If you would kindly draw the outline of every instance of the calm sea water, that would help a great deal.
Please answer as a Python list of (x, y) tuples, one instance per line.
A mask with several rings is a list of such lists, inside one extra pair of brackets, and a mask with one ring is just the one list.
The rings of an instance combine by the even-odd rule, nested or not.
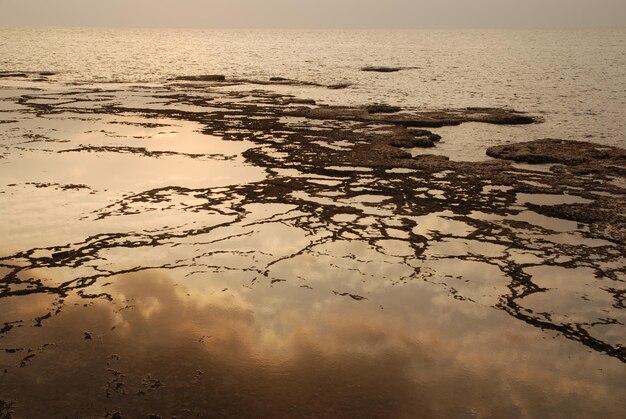
[[(264, 79), (274, 76), (324, 83), (353, 82), (349, 89), (334, 91), (298, 88), (296, 93), (334, 104), (357, 104), (380, 102), (405, 106), (430, 108), (476, 106), (505, 106), (545, 116), (546, 123), (525, 131), (523, 136), (585, 139), (613, 145), (623, 145), (626, 122), (626, 30), (514, 31), (455, 31), (433, 30), (397, 31), (152, 30), (100, 29), (65, 29), (1, 28), (0, 33), (0, 70), (50, 70), (59, 72), (58, 79), (69, 82), (95, 82), (112, 81), (157, 82), (178, 75), (219, 73), (227, 76)], [(368, 65), (407, 66), (415, 69), (389, 74), (361, 72), (360, 68)]]
[[(191, 31), (75, 29), (0, 29), (0, 71), (57, 71), (49, 80), (0, 79), (0, 417), (67, 417), (398, 418), (622, 418), (626, 396), (623, 230), (619, 215), (591, 224), (551, 216), (546, 207), (568, 203), (597, 206), (592, 216), (622, 208), (624, 176), (610, 178), (514, 169), (495, 175), (488, 165), (453, 164), (415, 169), (355, 167), (349, 150), (377, 150), (374, 139), (363, 144), (357, 134), (383, 136), (380, 126), (288, 117), (262, 89), (273, 89), (330, 104), (386, 103), (415, 108), (482, 106), (510, 107), (544, 117), (543, 124), (510, 126), (470, 123), (435, 130), (443, 139), (427, 152), (480, 161), (489, 145), (547, 137), (574, 138), (624, 146), (626, 90), (626, 31), (513, 32), (499, 31)], [(161, 88), (172, 76), (214, 73), (233, 78), (262, 79), (279, 76), (324, 84), (350, 82), (344, 90), (297, 86), (235, 85)], [(366, 73), (359, 68), (369, 65), (416, 67), (396, 73)]]

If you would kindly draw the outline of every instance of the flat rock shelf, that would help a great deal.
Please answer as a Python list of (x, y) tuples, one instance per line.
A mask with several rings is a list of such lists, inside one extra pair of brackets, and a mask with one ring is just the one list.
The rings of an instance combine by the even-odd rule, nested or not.
[(222, 75), (182, 76), (160, 84), (67, 85), (46, 80), (47, 73), (2, 73), (0, 77), (0, 382), (0, 418), (77, 417), (119, 418), (152, 417), (382, 418), (451, 417), (620, 417), (624, 410), (625, 338), (626, 150), (568, 139), (536, 139), (484, 148), (484, 158), (461, 162), (435, 152), (444, 138), (432, 130), (472, 123), (523, 128), (543, 120), (517, 110), (495, 108), (403, 109), (378, 103), (354, 107), (328, 106), (270, 89), (286, 85), (318, 89), (335, 88), (276, 77), (268, 81), (232, 80)]

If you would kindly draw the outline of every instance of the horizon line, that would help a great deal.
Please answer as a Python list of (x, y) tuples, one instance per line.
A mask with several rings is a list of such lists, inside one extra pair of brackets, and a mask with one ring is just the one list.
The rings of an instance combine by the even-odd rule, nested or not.
[(235, 26), (219, 27), (183, 26), (139, 26), (117, 25), (35, 25), (13, 24), (0, 24), (0, 29), (113, 29), (154, 30), (263, 30), (278, 31), (282, 30), (289, 31), (409, 31), (432, 30), (472, 30), (523, 31), (544, 30), (548, 31), (571, 30), (626, 30), (626, 26), (567, 26), (549, 27), (545, 26), (509, 27), (439, 27), (435, 26), (431, 27), (320, 27), (242, 27)]

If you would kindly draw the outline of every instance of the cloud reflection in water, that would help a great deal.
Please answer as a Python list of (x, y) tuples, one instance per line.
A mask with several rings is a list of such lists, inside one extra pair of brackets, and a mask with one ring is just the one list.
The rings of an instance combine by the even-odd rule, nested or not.
[[(3, 396), (12, 399), (25, 417), (68, 414), (82, 416), (120, 411), (128, 418), (155, 412), (163, 416), (200, 414), (218, 417), (386, 417), (403, 418), (426, 417), (531, 417), (560, 415), (574, 417), (589, 413), (590, 399), (611, 407), (610, 399), (620, 395), (619, 374), (596, 382), (577, 372), (571, 361), (557, 367), (545, 365), (545, 360), (567, 355), (569, 343), (537, 342), (537, 330), (519, 331), (508, 328), (513, 320), (498, 312), (440, 298), (440, 292), (422, 285), (411, 292), (394, 288), (381, 291), (381, 299), (395, 299), (398, 309), (374, 310), (368, 304), (338, 297), (320, 306), (296, 297), (297, 289), (280, 294), (294, 299), (271, 300), (271, 287), (257, 287), (246, 294), (233, 292), (200, 293), (157, 271), (118, 276), (105, 288), (113, 300), (96, 299), (85, 305), (85, 300), (69, 298), (61, 312), (42, 323), (42, 327), (24, 327), (4, 338), (4, 347), (17, 347), (22, 341), (39, 348), (24, 368), (10, 367), (0, 383)], [(598, 366), (615, 365), (616, 361), (592, 355), (588, 359), (577, 354), (581, 363), (598, 361)], [(3, 355), (4, 364), (15, 362), (26, 352)], [(465, 325), (479, 317), (486, 317), (469, 332)], [(13, 299), (11, 310), (20, 308), (20, 299)], [(542, 358), (532, 359), (542, 344)], [(40, 307), (49, 307), (49, 299), (42, 300)], [(278, 315), (263, 316), (266, 309)], [(38, 306), (31, 298), (30, 307)]]

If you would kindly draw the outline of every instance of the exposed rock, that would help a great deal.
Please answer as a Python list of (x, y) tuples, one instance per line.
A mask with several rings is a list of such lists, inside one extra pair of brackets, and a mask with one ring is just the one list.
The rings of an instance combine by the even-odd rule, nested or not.
[(593, 160), (577, 165), (556, 165), (551, 167), (551, 170), (556, 173), (566, 173), (580, 175), (590, 175), (617, 176), (626, 177), (626, 159), (606, 160), (598, 159), (600, 160)]
[(600, 206), (598, 202), (587, 204), (537, 205), (528, 205), (536, 212), (551, 217), (569, 220), (589, 225), (590, 230), (599, 235), (617, 243), (626, 244), (626, 214), (624, 211), (624, 204), (615, 199), (604, 199)]
[(411, 153), (404, 151), (398, 151), (390, 153), (390, 157), (393, 159), (412, 159), (412, 157), (413, 157)]
[(223, 75), (198, 75), (196, 76), (179, 76), (175, 78), (173, 79), (175, 80), (186, 81), (226, 81), (226, 77)]
[(286, 104), (295, 104), (312, 105), (316, 105), (316, 101), (312, 99), (311, 99), (290, 98), (286, 100), (285, 101)]
[(411, 127), (407, 128), (407, 132), (417, 137), (426, 137), (430, 140), (434, 142), (436, 142), (440, 141), (442, 137), (439, 135), (427, 130), (411, 128), (409, 128)]
[[(205, 82), (215, 82), (228, 83), (225, 85), (259, 84), (257, 85), (277, 85), (300, 86), (325, 87), (332, 89), (345, 89), (353, 84), (346, 82), (328, 85), (324, 85), (319, 83), (297, 80), (275, 76), (265, 80), (242, 78), (228, 78), (224, 75), (195, 75), (193, 76), (178, 76), (169, 80), (174, 81)], [(187, 85), (181, 84), (177, 84), (177, 86), (190, 88), (195, 87), (191, 84)]]
[(415, 147), (419, 147), (426, 148), (433, 147), (436, 145), (429, 138), (425, 137), (417, 137), (410, 139), (395, 139), (390, 142), (391, 145), (395, 147), (410, 148)]
[(423, 154), (414, 157), (415, 160), (424, 162), (428, 161), (435, 162), (446, 162), (450, 160), (449, 157), (440, 155), (427, 154)]
[(395, 113), (399, 112), (403, 109), (401, 108), (396, 106), (392, 106), (383, 104), (373, 104), (375, 105), (371, 105), (366, 108), (368, 112), (372, 114), (377, 113)]
[(12, 77), (23, 78), (27, 78), (33, 76), (37, 76), (40, 77), (33, 80), (35, 81), (46, 81), (46, 79), (41, 77), (53, 76), (57, 74), (57, 72), (49, 71), (0, 71), (0, 78), (8, 78)]
[(72, 253), (68, 251), (60, 251), (62, 252), (57, 252), (52, 254), (52, 258), (55, 259), (59, 260), (66, 259), (70, 257)]
[(12, 419), (12, 403), (6, 402), (2, 400), (0, 400), (0, 419)]
[[(624, 160), (617, 151), (604, 158), (598, 158), (550, 172), (538, 172), (515, 168), (507, 161), (454, 162), (443, 156), (413, 154), (397, 147), (433, 146), (440, 137), (430, 131), (412, 127), (454, 125), (469, 121), (496, 123), (529, 123), (537, 120), (509, 109), (480, 108), (428, 111), (405, 110), (401, 112), (372, 114), (366, 107), (327, 107), (285, 109), (284, 103), (297, 103), (298, 99), (261, 90), (246, 92), (215, 89), (215, 99), (226, 98), (216, 113), (196, 112), (164, 108), (134, 108), (113, 104), (96, 111), (78, 106), (73, 112), (119, 115), (137, 114), (161, 120), (167, 118), (195, 121), (203, 124), (202, 132), (232, 140), (250, 140), (259, 144), (243, 152), (248, 163), (271, 170), (295, 168), (304, 173), (340, 177), (341, 186), (337, 187), (310, 182), (307, 177), (277, 176), (250, 185), (242, 184), (229, 189), (226, 198), (210, 189), (192, 190), (181, 187), (165, 186), (127, 197), (100, 210), (96, 219), (143, 213), (146, 205), (174, 204), (176, 196), (200, 196), (207, 201), (191, 209), (201, 211), (230, 202), (225, 213), (241, 221), (248, 213), (243, 205), (251, 203), (282, 203), (298, 207), (304, 213), (292, 225), (311, 229), (310, 209), (320, 210), (321, 229), (332, 224), (332, 215), (340, 212), (359, 213), (358, 208), (336, 205), (336, 199), (320, 204), (293, 195), (293, 191), (305, 191), (308, 196), (321, 196), (329, 190), (340, 193), (340, 197), (350, 199), (365, 193), (386, 197), (397, 215), (409, 217), (453, 209), (455, 219), (462, 220), (478, 230), (472, 237), (516, 249), (544, 252), (548, 264), (554, 263), (553, 254), (562, 253), (576, 259), (563, 266), (594, 266), (595, 257), (613, 258), (604, 247), (577, 246), (538, 240), (543, 227), (511, 219), (522, 209), (516, 202), (520, 193), (575, 195), (593, 200), (593, 204), (543, 205), (525, 204), (524, 208), (553, 217), (574, 220), (589, 227), (578, 232), (585, 238), (624, 241), (624, 222), (617, 214), (623, 213), (623, 189), (598, 177), (577, 175), (595, 170), (619, 170)], [(554, 330), (593, 349), (624, 360), (625, 352), (586, 331), (580, 324), (562, 323), (550, 314), (524, 311), (524, 296), (541, 291), (512, 259), (504, 256), (484, 259), (485, 263), (505, 262), (511, 282), (496, 307), (533, 326)], [(94, 264), (99, 261), (98, 252), (104, 249), (162, 246), (182, 237), (192, 237), (212, 230), (164, 230), (145, 235), (120, 233), (114, 236), (97, 236), (86, 240), (72, 256), (87, 255)], [(144, 148), (113, 145), (81, 146), (64, 152), (103, 152), (130, 153), (145, 157), (178, 156), (186, 154), (155, 152)], [(206, 98), (207, 86), (189, 83), (184, 94), (170, 94), (171, 103), (212, 106)], [(94, 283), (100, 276), (91, 276), (51, 289), (34, 282), (30, 288), (8, 289), (9, 293), (63, 292)], [(34, 250), (14, 255), (12, 259), (28, 260), (35, 267), (57, 267), (60, 261), (49, 258), (33, 257)], [(389, 238), (386, 230), (373, 235), (356, 221), (349, 229), (372, 243), (378, 238)], [(566, 149), (581, 148), (580, 143), (558, 143), (551, 152), (553, 157)], [(504, 221), (481, 220), (467, 215), (475, 212), (502, 216)], [(406, 243), (422, 249), (427, 239), (411, 233)], [(138, 394), (146, 395), (149, 389), (160, 386), (160, 382), (150, 379)], [(41, 104), (24, 99), (24, 104), (39, 111)], [(432, 242), (446, 240), (445, 235), (433, 232)], [(67, 113), (67, 107), (52, 104), (49, 109)], [(403, 220), (402, 231), (411, 232), (413, 225)], [(303, 116), (312, 119), (304, 122), (283, 115)], [(79, 293), (80, 298), (96, 298), (99, 294)], [(48, 250), (55, 251), (76, 246), (64, 244)], [(75, 265), (77, 257), (70, 257), (67, 266)], [(193, 89), (201, 90), (201, 95), (193, 99)], [(292, 83), (287, 80), (270, 82), (264, 84)], [(606, 277), (616, 273), (609, 271), (600, 273)], [(272, 277), (268, 283), (284, 282)], [(468, 299), (460, 293), (453, 298)], [(100, 340), (99, 335), (89, 335), (94, 340)], [(5, 324), (2, 332), (14, 326)]]
[[(496, 158), (532, 164), (559, 164), (551, 170), (561, 183), (574, 176), (589, 175), (626, 176), (626, 149), (601, 145), (588, 142), (554, 139), (541, 139), (528, 142), (492, 147), (487, 150), (487, 155)], [(611, 198), (604, 198), (600, 201), (596, 198), (593, 203), (584, 203), (552, 205), (528, 205), (536, 212), (547, 216), (574, 221), (589, 225), (590, 230), (595, 234), (617, 243), (626, 243), (626, 216), (623, 203), (619, 199)]]
[(268, 80), (248, 79), (244, 78), (232, 79), (228, 80), (233, 83), (240, 84), (247, 84), (270, 85), (276, 85), (303, 86), (322, 86), (318, 83), (296, 80), (280, 77), (272, 77)]
[(0, 72), (0, 78), (9, 78), (14, 77), (25, 78), (29, 76), (25, 73), (19, 72)]
[(343, 83), (341, 83), (329, 85), (326, 88), (335, 90), (344, 89), (349, 87), (353, 84), (345, 82)]
[(496, 158), (533, 164), (550, 163), (555, 163), (567, 165), (578, 165), (591, 162), (595, 160), (614, 161), (624, 161), (626, 158), (626, 150), (614, 147), (604, 146), (588, 142), (554, 139), (542, 139), (521, 143), (492, 147), (487, 150), (487, 155)]
[(399, 129), (391, 140), (389, 144), (394, 147), (403, 147), (407, 148), (418, 147), (422, 147), (426, 148), (435, 146), (435, 144), (430, 137), (436, 135), (429, 132), (431, 131), (422, 130), (421, 129), (417, 136), (416, 134), (406, 129)]
[(333, 291), (334, 294), (340, 296), (346, 296), (351, 298), (357, 301), (367, 300), (367, 298), (359, 295), (353, 294), (346, 292), (341, 293), (336, 291)]
[(418, 67), (397, 67), (377, 66), (367, 66), (361, 68), (361, 71), (368, 72), (378, 72), (385, 73), (398, 72), (402, 70), (412, 69), (416, 69)]
[(305, 117), (313, 119), (328, 119), (354, 121), (371, 123), (376, 122), (411, 127), (438, 127), (456, 125), (466, 122), (479, 122), (497, 124), (526, 124), (538, 122), (538, 119), (513, 110), (494, 108), (468, 108), (457, 110), (442, 110), (432, 111), (388, 113), (370, 113), (366, 108), (331, 106), (322, 106), (314, 109), (304, 108), (289, 111), (288, 115)]

